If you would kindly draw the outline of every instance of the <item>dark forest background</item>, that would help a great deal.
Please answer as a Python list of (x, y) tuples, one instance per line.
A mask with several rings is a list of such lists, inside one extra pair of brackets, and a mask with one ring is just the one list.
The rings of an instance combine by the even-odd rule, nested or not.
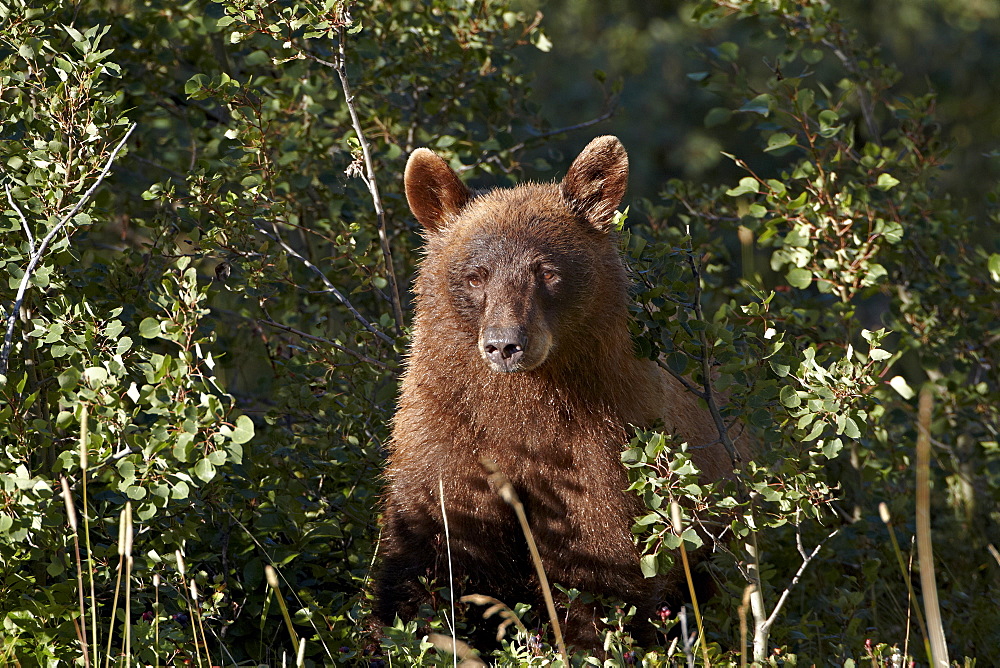
[[(0, 364), (0, 664), (451, 665), (453, 660), (404, 619), (378, 637), (370, 632), (370, 577), (377, 556), (380, 477), (412, 316), (409, 290), (422, 242), (400, 189), (405, 158), (415, 147), (430, 146), (477, 188), (558, 178), (592, 136), (615, 133), (628, 149), (632, 172), (620, 242), (636, 284), (633, 331), (637, 351), (682, 377), (726, 419), (743, 419), (760, 443), (759, 456), (730, 483), (699, 480), (684, 446), (667, 435), (641, 431), (623, 450), (623, 463), (649, 511), (633, 529), (649, 575), (676, 567), (679, 548), (709, 547), (716, 595), (700, 604), (702, 639), (680, 641), (678, 611), (664, 612), (660, 647), (636, 647), (624, 629), (627, 609), (608, 619), (607, 665), (736, 665), (747, 659), (770, 665), (1000, 664), (1000, 412), (1000, 247), (997, 176), (1000, 165), (1000, 3), (988, 0), (600, 2), (593, 0), (168, 1), (0, 1), (0, 218), (3, 330)], [(544, 613), (506, 601), (525, 623), (494, 658), (498, 665), (555, 665), (559, 663)], [(421, 621), (445, 633), (451, 611), (443, 604)], [(672, 526), (669, 507), (682, 506), (682, 527)], [(601, 665), (601, 659), (577, 655), (572, 665)]]

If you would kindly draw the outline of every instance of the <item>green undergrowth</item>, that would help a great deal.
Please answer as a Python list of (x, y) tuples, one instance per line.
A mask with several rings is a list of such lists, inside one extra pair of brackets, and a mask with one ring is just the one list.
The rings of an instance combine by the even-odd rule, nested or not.
[[(9, 0), (0, 5), (0, 226), (3, 246), (3, 339), (0, 391), (0, 663), (14, 665), (454, 665), (453, 656), (422, 631), (450, 635), (450, 605), (374, 634), (369, 585), (378, 541), (380, 476), (406, 345), (420, 239), (406, 209), (400, 178), (409, 151), (428, 145), (474, 186), (512, 184), (524, 168), (556, 174), (557, 151), (538, 157), (554, 138), (601, 132), (594, 118), (544, 120), (544, 91), (532, 93), (520, 55), (554, 49), (541, 17), (505, 0), (293, 3), (132, 1), (64, 3)], [(952, 198), (939, 182), (952, 150), (940, 134), (934, 92), (899, 89), (899, 73), (824, 1), (703, 1), (684, 6), (685, 26), (704, 38), (703, 67), (687, 74), (692, 96), (715, 101), (703, 125), (740, 140), (723, 149), (739, 176), (717, 184), (665, 178), (658, 191), (633, 193), (621, 226), (622, 249), (635, 283), (632, 332), (637, 352), (684, 380), (722, 425), (742, 424), (757, 445), (754, 458), (730, 481), (701, 481), (685, 444), (655, 430), (638, 432), (622, 453), (632, 489), (648, 506), (633, 530), (647, 576), (682, 567), (683, 554), (711, 554), (693, 568), (715, 580), (715, 597), (661, 615), (662, 647), (636, 648), (624, 628), (631, 611), (608, 605), (606, 657), (575, 655), (573, 665), (916, 665), (949, 659), (959, 665), (999, 665), (1000, 387), (1000, 262), (997, 191), (984, 182), (973, 205)], [(513, 618), (495, 665), (560, 665), (545, 612), (504, 600)], [(593, 94), (612, 106), (621, 88), (598, 74)]]

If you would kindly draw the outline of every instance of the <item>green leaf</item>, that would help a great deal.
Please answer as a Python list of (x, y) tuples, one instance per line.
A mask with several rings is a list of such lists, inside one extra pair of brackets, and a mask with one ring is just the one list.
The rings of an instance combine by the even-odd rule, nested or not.
[(171, 490), (171, 494), (175, 499), (182, 500), (187, 498), (190, 492), (190, 488), (186, 481), (180, 480), (174, 484)]
[(679, 352), (675, 352), (666, 356), (665, 360), (668, 367), (676, 374), (683, 375), (687, 370), (689, 359), (687, 355)]
[(822, 60), (824, 56), (824, 52), (820, 49), (803, 49), (801, 53), (803, 60), (808, 64), (812, 65), (816, 64)]
[(642, 557), (640, 561), (640, 567), (644, 577), (649, 578), (656, 576), (658, 571), (657, 556), (656, 554), (647, 554)]
[(684, 530), (681, 536), (682, 539), (686, 544), (687, 549), (698, 549), (704, 544), (703, 540), (697, 530), (692, 526)]
[(254, 425), (251, 419), (245, 415), (241, 415), (237, 418), (235, 426), (230, 437), (233, 442), (237, 444), (243, 444), (250, 440), (254, 435)]
[(216, 476), (216, 468), (208, 458), (203, 458), (194, 466), (194, 472), (196, 476), (205, 482), (209, 482)]
[(831, 459), (835, 458), (844, 446), (840, 438), (835, 438), (828, 441), (823, 444), (823, 453), (826, 458)]
[(796, 408), (800, 406), (802, 402), (795, 388), (789, 385), (785, 385), (780, 392), (780, 400), (783, 405), (788, 408)]
[(883, 361), (888, 359), (892, 357), (892, 353), (882, 349), (874, 348), (869, 351), (869, 358), (874, 361)]
[(790, 366), (787, 364), (780, 363), (769, 359), (769, 364), (773, 371), (780, 377), (786, 377), (790, 372)]
[(131, 347), (133, 342), (131, 338), (126, 336), (118, 340), (115, 350), (115, 355), (122, 355), (128, 351)]
[(994, 253), (989, 256), (988, 263), (988, 270), (993, 281), (1000, 282), (1000, 253)]
[(204, 74), (199, 73), (191, 77), (185, 84), (184, 90), (186, 94), (190, 96), (201, 91), (206, 86), (211, 82), (210, 77)]
[(706, 115), (704, 121), (704, 126), (707, 128), (713, 128), (728, 122), (732, 115), (732, 113), (730, 109), (723, 107), (713, 107)]
[(156, 318), (148, 317), (141, 321), (139, 328), (140, 335), (145, 338), (151, 339), (159, 337), (161, 333), (160, 327), (160, 323)]
[(760, 185), (758, 181), (753, 177), (742, 177), (737, 187), (727, 190), (725, 194), (732, 196), (738, 196), (750, 193), (758, 193)]
[(903, 398), (908, 400), (913, 398), (916, 393), (908, 384), (906, 380), (901, 376), (897, 375), (889, 380), (889, 385)]
[(812, 274), (808, 269), (797, 267), (787, 271), (786, 278), (790, 286), (800, 289), (807, 289), (812, 283), (813, 278)]
[(781, 132), (776, 132), (769, 137), (765, 151), (772, 151), (781, 149), (787, 147), (797, 145), (797, 137)]
[(813, 425), (809, 433), (802, 441), (808, 442), (812, 441), (818, 438), (823, 431), (826, 425), (824, 421), (816, 421)]
[(821, 128), (827, 128), (839, 123), (839, 116), (835, 111), (828, 109), (822, 111), (818, 114), (818, 118)]
[(770, 114), (771, 109), (775, 103), (775, 98), (771, 95), (766, 93), (757, 96), (740, 107), (739, 111), (746, 112), (756, 113), (766, 117)]
[(737, 44), (733, 42), (728, 41), (720, 44), (715, 48), (718, 54), (720, 59), (726, 62), (735, 62), (738, 58), (739, 52), (739, 48)]
[(899, 184), (901, 182), (889, 174), (883, 173), (878, 178), (875, 187), (883, 191), (887, 191)]

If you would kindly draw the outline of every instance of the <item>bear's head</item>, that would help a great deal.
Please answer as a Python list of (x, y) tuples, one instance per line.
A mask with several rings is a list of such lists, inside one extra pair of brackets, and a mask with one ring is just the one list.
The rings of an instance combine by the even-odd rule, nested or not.
[(531, 372), (556, 357), (573, 358), (576, 347), (601, 345), (600, 329), (610, 324), (599, 320), (620, 315), (607, 312), (608, 304), (623, 304), (624, 272), (612, 232), (614, 214), (625, 192), (628, 174), (627, 154), (617, 137), (605, 136), (593, 140), (574, 161), (563, 181), (556, 184), (523, 184), (511, 189), (498, 189), (477, 195), (471, 192), (442, 158), (427, 149), (417, 149), (410, 157), (405, 170), (405, 191), (410, 208), (426, 233), (426, 253), (417, 282), (418, 318), (449, 319), (449, 329), (463, 334), (493, 372)]

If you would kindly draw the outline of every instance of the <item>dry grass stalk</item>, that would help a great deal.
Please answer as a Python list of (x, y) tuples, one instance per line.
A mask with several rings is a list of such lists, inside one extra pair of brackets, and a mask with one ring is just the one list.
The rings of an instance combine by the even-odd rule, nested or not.
[(916, 614), (918, 623), (924, 642), (927, 655), (931, 657), (931, 650), (927, 628), (920, 607), (916, 602), (917, 601), (909, 574), (909, 570), (904, 563), (903, 557), (895, 535), (890, 513), (885, 503), (880, 503), (879, 508), (880, 517), (887, 527), (901, 573), (908, 590), (908, 600), (907, 611), (908, 615), (907, 634), (907, 642), (904, 646), (904, 654), (908, 645), (909, 615), (911, 608)]
[[(466, 643), (452, 636), (448, 636), (441, 634), (430, 634), (427, 639), (439, 650), (451, 653), (454, 658), (455, 664), (461, 668), (471, 668), (488, 665), (483, 660), (479, 658), (474, 649)], [(461, 659), (460, 663), (457, 662)]]
[(74, 620), (84, 659), (85, 665), (89, 668), (90, 660), (87, 638), (86, 619), (86, 612), (84, 602), (82, 567), (78, 531), (78, 526), (74, 502), (65, 476), (61, 476), (62, 495), (66, 506), (67, 518), (73, 535), (77, 574), (80, 613), (79, 624)]
[(481, 460), (483, 466), (490, 474), (490, 480), (503, 500), (512, 506), (525, 536), (538, 577), (540, 586), (552, 624), (557, 646), (564, 664), (569, 666), (568, 655), (557, 616), (551, 591), (537, 547), (525, 514), (523, 506), (508, 478), (501, 472), (492, 460), (485, 458)]
[(81, 419), (79, 453), (81, 472), (81, 481), (85, 547), (87, 554), (89, 583), (91, 603), (91, 619), (92, 635), (91, 646), (93, 654), (92, 665), (99, 666), (99, 645), (97, 616), (98, 612), (95, 585), (95, 569), (90, 540), (88, 507), (88, 487), (87, 483), (89, 466), (88, 461), (89, 447), (88, 409), (86, 404), (81, 404)]
[(503, 620), (499, 625), (496, 637), (498, 643), (505, 635), (507, 630), (512, 624), (517, 626), (518, 630), (527, 635), (527, 629), (514, 612), (505, 604), (501, 601), (493, 597), (476, 594), (463, 596), (460, 600), (461, 602), (484, 606), (489, 605), (482, 615), (484, 619), (488, 619), (495, 614), (499, 614)]
[(265, 574), (268, 585), (270, 586), (277, 601), (292, 641), (294, 650), (298, 657), (299, 652), (300, 642), (294, 627), (286, 605), (281, 594), (276, 570), (269, 564), (265, 566)]
[(186, 578), (186, 566), (182, 552), (178, 548), (175, 552), (179, 574), (181, 575), (181, 590), (188, 607), (189, 619), (191, 626), (192, 636), (195, 640), (196, 657), (199, 668), (202, 668), (203, 664), (201, 656), (201, 643), (198, 642), (198, 636), (195, 618), (197, 611), (193, 604), (189, 595), (188, 586)]
[[(707, 644), (703, 628), (702, 620), (695, 590), (693, 580), (684, 542), (682, 537), (680, 545), (680, 552), (682, 560), (683, 569), (685, 573), (693, 608), (701, 646), (704, 664), (706, 667), (711, 665), (707, 650)], [(680, 506), (675, 502), (671, 502), (671, 516), (674, 532), (680, 537), (683, 532), (681, 519)]]
[(747, 668), (747, 634), (748, 630), (747, 621), (747, 614), (750, 603), (750, 598), (754, 589), (754, 584), (745, 586), (742, 602), (738, 609), (738, 613), (740, 622), (740, 662), (741, 668)]
[(929, 386), (925, 386), (920, 395), (918, 407), (918, 433), (916, 451), (916, 532), (920, 577), (931, 649), (931, 661), (934, 666), (945, 668), (949, 666), (949, 662), (936, 586), (931, 535), (930, 516), (930, 425), (933, 402), (932, 391)]

